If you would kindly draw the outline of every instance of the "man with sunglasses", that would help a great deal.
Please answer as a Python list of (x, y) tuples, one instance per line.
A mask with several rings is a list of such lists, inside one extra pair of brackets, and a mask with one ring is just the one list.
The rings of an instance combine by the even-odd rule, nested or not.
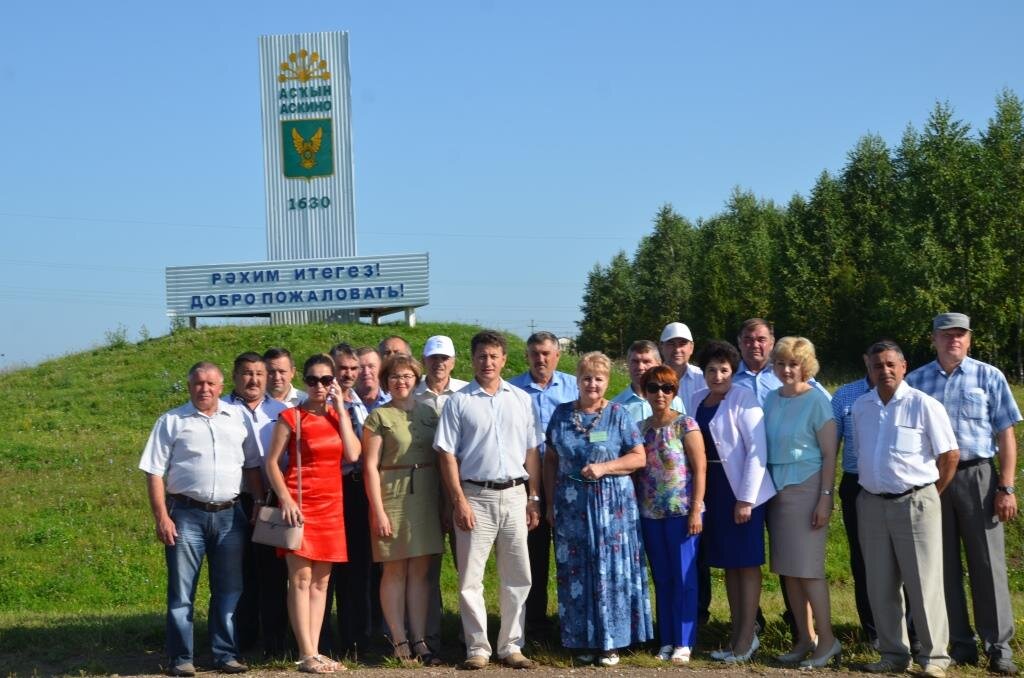
[[(286, 593), (287, 583), (287, 572), (282, 560), (276, 557), (276, 548), (251, 542), (252, 526), (247, 525), (243, 562), (243, 589), (236, 611), (236, 628), (240, 650), (245, 651), (254, 646), (261, 634), (264, 656), (269, 657), (283, 656), (287, 631)], [(266, 391), (268, 372), (264, 358), (255, 352), (245, 352), (235, 358), (232, 374), (234, 389), (223, 400), (237, 407), (255, 436), (261, 460), (265, 458), (273, 428), (280, 413), (289, 405), (271, 397)], [(251, 516), (255, 507), (264, 505), (264, 496), (255, 495), (247, 485), (239, 496), (244, 513)], [(261, 466), (263, 488), (270, 487), (265, 471)]]
[[(649, 340), (637, 340), (632, 343), (627, 354), (627, 367), (630, 375), (631, 385), (625, 389), (613, 398), (611, 402), (620, 403), (629, 413), (638, 425), (652, 415), (652, 409), (644, 394), (642, 383), (642, 377), (650, 369), (661, 364), (661, 358), (658, 347), (655, 343)], [(685, 415), (685, 408), (681, 399), (677, 396), (672, 400), (671, 409)]]

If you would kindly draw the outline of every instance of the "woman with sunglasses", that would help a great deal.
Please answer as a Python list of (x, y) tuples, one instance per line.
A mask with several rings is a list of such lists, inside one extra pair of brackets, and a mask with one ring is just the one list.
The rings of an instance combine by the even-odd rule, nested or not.
[(389, 629), (395, 657), (404, 662), (415, 659), (428, 666), (441, 663), (425, 640), (429, 595), (428, 575), (433, 555), (443, 551), (440, 523), (440, 482), (433, 442), (439, 416), (430, 406), (416, 403), (413, 393), (422, 371), (419, 362), (407, 355), (395, 354), (386, 361), (381, 372), (381, 388), (391, 396), (391, 400), (371, 413), (363, 426), (364, 484), (370, 508), (371, 541), (374, 561), (384, 563), (379, 595), (383, 614)]
[[(294, 551), (278, 550), (286, 559), (289, 584), (287, 598), (289, 617), (300, 655), (299, 671), (309, 673), (327, 673), (344, 669), (342, 665), (318, 654), (317, 647), (324, 615), (329, 579), (333, 563), (347, 561), (342, 495), (341, 462), (355, 462), (360, 456), (360, 445), (344, 408), (342, 393), (335, 379), (335, 364), (327, 354), (316, 354), (305, 362), (303, 372), (308, 398), (299, 406), (282, 412), (275, 427), (265, 463), (265, 470), (287, 521), (291, 524), (304, 526), (302, 545)], [(297, 439), (301, 439), (302, 503), (298, 503), (298, 458)], [(287, 475), (282, 474), (279, 464), (287, 448)]]
[(703, 526), (702, 519), (706, 466), (703, 441), (699, 428), (692, 418), (671, 408), (679, 387), (678, 377), (671, 367), (659, 365), (645, 372), (641, 379), (641, 385), (653, 413), (640, 427), (646, 454), (646, 465), (634, 474), (644, 542), (654, 581), (661, 647), (657, 656), (660, 660), (680, 664), (688, 663), (697, 635), (698, 590), (697, 571), (697, 550)]
[(620, 661), (616, 650), (649, 640), (653, 636), (651, 610), (635, 490), (630, 474), (645, 464), (645, 453), (637, 426), (623, 406), (605, 400), (612, 361), (598, 351), (582, 355), (576, 368), (580, 399), (556, 406), (549, 423), (544, 464), (544, 487), (555, 488), (548, 498), (548, 520), (552, 524), (555, 549), (558, 608), (563, 646), (580, 652), (576, 659), (587, 664), (594, 661), (596, 651), (601, 666), (614, 666)]
[(711, 653), (712, 658), (730, 663), (747, 661), (760, 646), (755, 631), (755, 619), (761, 592), (761, 566), (765, 561), (764, 544), (765, 504), (776, 492), (766, 468), (767, 448), (763, 411), (753, 391), (732, 381), (740, 360), (739, 352), (727, 342), (712, 341), (705, 345), (697, 361), (703, 370), (707, 387), (692, 394), (685, 406), (699, 425), (704, 442), (707, 464), (705, 528), (702, 538), (704, 555), (709, 566), (723, 568), (731, 616), (731, 633), (727, 647)]

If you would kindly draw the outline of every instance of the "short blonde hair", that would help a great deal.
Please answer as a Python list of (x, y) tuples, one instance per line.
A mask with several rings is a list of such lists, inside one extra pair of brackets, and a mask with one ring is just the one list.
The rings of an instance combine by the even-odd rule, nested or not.
[(788, 336), (782, 338), (776, 343), (771, 356), (773, 366), (776, 361), (794, 359), (800, 363), (803, 381), (807, 382), (819, 372), (819, 363), (817, 359), (813, 343), (804, 337), (794, 336)]
[(612, 364), (611, 360), (604, 354), (599, 351), (592, 351), (581, 356), (577, 365), (576, 373), (577, 377), (581, 377), (585, 372), (603, 372), (606, 376), (610, 375)]

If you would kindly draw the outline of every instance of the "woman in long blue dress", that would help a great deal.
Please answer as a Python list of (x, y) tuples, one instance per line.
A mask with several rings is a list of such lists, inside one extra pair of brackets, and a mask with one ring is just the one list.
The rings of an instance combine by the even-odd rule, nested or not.
[(552, 525), (555, 548), (559, 616), (563, 647), (582, 651), (577, 660), (591, 662), (598, 651), (600, 665), (613, 666), (619, 662), (617, 650), (654, 637), (645, 558), (634, 486), (629, 474), (645, 465), (646, 455), (637, 426), (625, 409), (604, 399), (612, 362), (598, 351), (583, 355), (577, 368), (580, 399), (557, 406), (548, 425), (544, 486), (554, 488), (549, 500), (548, 518)]

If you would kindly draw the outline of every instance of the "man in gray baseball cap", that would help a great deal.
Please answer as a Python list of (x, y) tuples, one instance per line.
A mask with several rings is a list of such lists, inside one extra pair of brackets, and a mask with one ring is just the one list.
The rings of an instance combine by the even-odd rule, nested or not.
[(950, 634), (950, 655), (955, 663), (978, 664), (978, 645), (969, 621), (959, 546), (963, 542), (972, 594), (975, 626), (988, 656), (990, 673), (1016, 675), (1010, 643), (1014, 635), (1014, 616), (1008, 587), (1003, 523), (1017, 515), (1014, 481), (1017, 449), (1013, 426), (1023, 419), (1004, 375), (998, 368), (967, 356), (973, 338), (969, 316), (951, 311), (934, 317), (932, 339), (938, 359), (907, 375), (907, 383), (942, 402), (953, 425), (960, 452), (956, 475), (941, 496), (944, 587)]

